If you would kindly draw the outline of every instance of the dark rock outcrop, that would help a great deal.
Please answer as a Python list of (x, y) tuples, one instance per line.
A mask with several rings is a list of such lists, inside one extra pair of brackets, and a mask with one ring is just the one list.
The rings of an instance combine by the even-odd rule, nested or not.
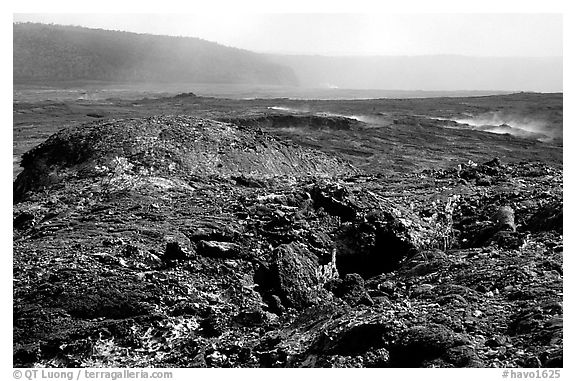
[(102, 184), (114, 189), (133, 188), (151, 183), (161, 187), (186, 187), (191, 176), (238, 176), (248, 173), (264, 178), (276, 176), (329, 176), (356, 172), (353, 168), (344, 162), (324, 154), (285, 144), (267, 135), (258, 134), (251, 130), (224, 123), (185, 116), (169, 117), (162, 116), (143, 119), (135, 119), (88, 123), (84, 125), (63, 130), (52, 136), (45, 142), (23, 156), (21, 165), (24, 169), (14, 183), (14, 197), (16, 201), (23, 200), (28, 193), (75, 178), (101, 178)]

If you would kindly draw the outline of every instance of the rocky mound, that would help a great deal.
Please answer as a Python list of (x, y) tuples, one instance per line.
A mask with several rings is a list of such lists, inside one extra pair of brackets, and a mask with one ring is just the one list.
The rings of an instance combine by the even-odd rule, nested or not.
[(323, 177), (356, 172), (353, 168), (342, 161), (324, 154), (281, 142), (256, 130), (220, 122), (184, 116), (162, 116), (143, 119), (116, 120), (90, 123), (63, 130), (52, 136), (44, 143), (23, 155), (21, 165), (24, 169), (14, 184), (15, 199), (20, 200), (28, 193), (48, 185), (79, 178), (97, 177), (112, 174), (126, 182), (131, 181), (136, 183), (141, 179), (153, 177), (157, 182), (172, 183), (176, 179), (184, 181), (194, 176), (257, 177), (261, 179), (277, 176), (318, 176)]
[(25, 170), (16, 182), (21, 200), (14, 205), (14, 366), (217, 367), (412, 367), (562, 366), (562, 172), (537, 162), (509, 165), (494, 161), (479, 165), (470, 162), (453, 169), (389, 176), (359, 174), (340, 160), (282, 143), (253, 130), (222, 123), (185, 117), (157, 117), (149, 119), (94, 123), (60, 132), (25, 156)]

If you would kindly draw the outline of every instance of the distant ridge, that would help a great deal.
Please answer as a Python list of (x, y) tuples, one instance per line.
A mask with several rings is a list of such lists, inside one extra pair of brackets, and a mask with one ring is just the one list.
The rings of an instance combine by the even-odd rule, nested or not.
[(89, 80), (116, 82), (178, 83), (293, 86), (311, 89), (330, 89), (416, 91), (480, 91), (493, 93), (526, 91), (541, 92), (563, 92), (563, 57), (475, 57), (454, 55), (404, 56), (345, 56), (287, 55), (256, 53), (211, 42), (197, 38), (165, 36), (79, 27), (33, 23), (13, 23), (13, 74), (15, 83), (41, 82), (46, 81), (61, 83), (68, 81)]
[(13, 73), (15, 82), (85, 80), (218, 83), (277, 85), (297, 85), (297, 79), (292, 70), (280, 64), (270, 62), (265, 55), (225, 46), (196, 38), (163, 36), (78, 27), (32, 23), (14, 23), (13, 28), (13, 54), (14, 60)]

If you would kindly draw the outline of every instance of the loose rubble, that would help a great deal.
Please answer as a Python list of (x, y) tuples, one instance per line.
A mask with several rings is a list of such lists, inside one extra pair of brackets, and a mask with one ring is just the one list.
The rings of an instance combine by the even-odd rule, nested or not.
[(23, 157), (23, 170), (14, 184), (14, 367), (531, 367), (557, 367), (563, 364), (562, 170), (538, 162), (510, 163), (496, 159), (483, 164), (461, 163), (458, 167), (386, 176), (361, 172), (342, 160), (319, 152), (286, 144), (253, 128), (180, 115), (137, 119), (93, 122), (59, 132)]

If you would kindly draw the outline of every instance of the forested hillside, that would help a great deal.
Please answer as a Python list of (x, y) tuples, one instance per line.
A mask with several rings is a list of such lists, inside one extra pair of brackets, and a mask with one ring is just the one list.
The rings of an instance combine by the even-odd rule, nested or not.
[(266, 56), (239, 49), (227, 47), (200, 39), (187, 37), (171, 37), (68, 26), (27, 23), (14, 23), (13, 28), (13, 50), (14, 60), (13, 73), (15, 82), (54, 80), (152, 81), (161, 82), (236, 83), (279, 85), (293, 85), (298, 83), (292, 70), (280, 64), (268, 62)]

